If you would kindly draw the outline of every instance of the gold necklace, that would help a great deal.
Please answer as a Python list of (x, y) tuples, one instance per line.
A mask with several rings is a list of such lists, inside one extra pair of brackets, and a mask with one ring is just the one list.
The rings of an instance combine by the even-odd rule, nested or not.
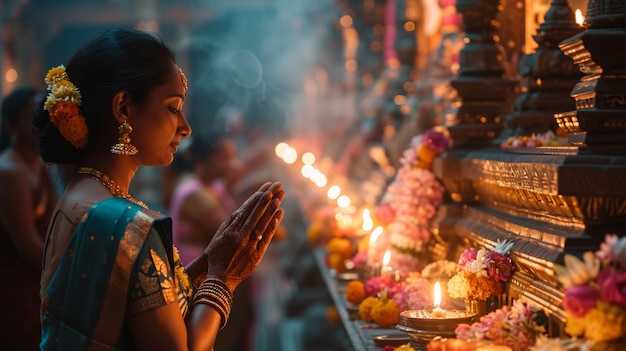
[(125, 199), (133, 203), (148, 209), (148, 206), (143, 202), (134, 198), (134, 197), (127, 192), (121, 189), (118, 183), (102, 172), (96, 169), (88, 167), (78, 167), (76, 173), (81, 174), (87, 174), (99, 182), (103, 185), (110, 191), (112, 195)]

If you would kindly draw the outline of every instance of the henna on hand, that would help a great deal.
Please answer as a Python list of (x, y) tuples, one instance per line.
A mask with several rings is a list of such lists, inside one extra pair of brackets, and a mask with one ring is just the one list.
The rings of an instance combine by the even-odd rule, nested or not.
[(284, 215), (284, 211), (279, 207), (285, 195), (281, 183), (266, 183), (255, 193), (246, 200), (220, 227), (205, 251), (208, 258), (208, 265), (207, 276), (217, 278), (225, 282), (232, 292), (238, 284), (252, 274), (260, 262), (270, 242)]

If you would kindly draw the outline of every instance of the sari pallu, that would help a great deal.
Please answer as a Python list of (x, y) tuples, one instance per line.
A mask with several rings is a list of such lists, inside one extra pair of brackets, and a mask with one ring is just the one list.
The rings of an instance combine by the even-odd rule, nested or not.
[[(132, 345), (124, 327), (125, 321), (130, 312), (128, 307), (133, 277), (138, 269), (145, 269), (143, 262), (137, 262), (146, 245), (150, 246), (150, 252), (162, 265), (158, 268), (173, 280), (173, 252), (171, 238), (171, 221), (169, 217), (153, 218), (141, 207), (119, 198), (112, 198), (95, 205), (85, 216), (76, 229), (46, 290), (42, 321), (43, 327), (41, 349), (45, 351), (50, 350), (132, 350)], [(158, 302), (160, 293), (147, 296), (154, 308), (172, 301), (171, 293)]]

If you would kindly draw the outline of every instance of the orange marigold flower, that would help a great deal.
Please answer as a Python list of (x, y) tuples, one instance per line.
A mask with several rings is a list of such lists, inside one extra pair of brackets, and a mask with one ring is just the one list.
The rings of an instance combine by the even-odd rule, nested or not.
[(477, 275), (468, 271), (461, 271), (451, 278), (448, 283), (448, 293), (451, 298), (457, 298), (465, 300), (478, 300), (483, 301), (488, 298), (502, 293), (502, 284), (498, 281), (481, 275)]
[(84, 116), (80, 115), (78, 108), (75, 104), (69, 101), (59, 101), (49, 110), (51, 121), (57, 128), (64, 138), (77, 148), (82, 148), (86, 147), (88, 130)]
[(353, 280), (348, 283), (346, 290), (345, 295), (347, 301), (356, 305), (360, 304), (363, 300), (365, 298), (366, 294), (364, 283), (359, 280)]

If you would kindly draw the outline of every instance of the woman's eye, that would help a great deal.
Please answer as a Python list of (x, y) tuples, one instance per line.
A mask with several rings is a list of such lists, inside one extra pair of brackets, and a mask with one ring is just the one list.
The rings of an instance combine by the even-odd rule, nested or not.
[(177, 109), (172, 107), (168, 107), (171, 113), (176, 114), (177, 114), (181, 111)]

